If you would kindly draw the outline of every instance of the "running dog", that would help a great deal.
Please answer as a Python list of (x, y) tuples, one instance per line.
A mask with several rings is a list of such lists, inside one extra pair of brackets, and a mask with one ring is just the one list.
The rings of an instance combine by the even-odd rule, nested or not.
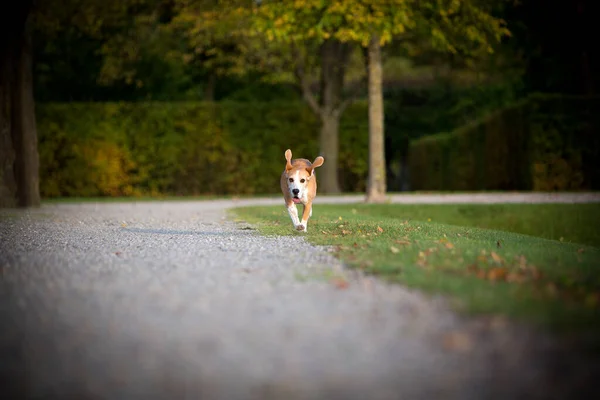
[[(280, 183), (286, 206), (295, 229), (302, 232), (307, 232), (307, 224), (308, 220), (312, 215), (312, 203), (316, 195), (317, 187), (317, 181), (314, 169), (324, 164), (324, 157), (318, 156), (313, 163), (306, 159), (296, 159), (292, 160), (292, 153), (289, 148), (285, 153), (286, 163), (285, 169), (282, 173)], [(301, 222), (299, 219), (296, 204), (302, 203), (304, 207)]]

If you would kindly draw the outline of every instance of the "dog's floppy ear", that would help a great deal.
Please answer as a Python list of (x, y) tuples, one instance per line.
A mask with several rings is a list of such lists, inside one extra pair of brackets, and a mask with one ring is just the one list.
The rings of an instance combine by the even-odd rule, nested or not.
[(293, 169), (293, 167), (291, 163), (292, 155), (292, 153), (290, 149), (287, 149), (285, 152), (285, 157), (287, 161), (286, 166), (286, 171)]
[(314, 173), (314, 169), (321, 166), (324, 162), (324, 158), (322, 156), (318, 156), (314, 161), (309, 168), (307, 168), (308, 173), (312, 176)]

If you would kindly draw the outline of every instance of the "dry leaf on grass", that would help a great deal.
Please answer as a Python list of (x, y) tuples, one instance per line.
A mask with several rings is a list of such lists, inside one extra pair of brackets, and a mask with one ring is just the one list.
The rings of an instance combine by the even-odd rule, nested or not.
[(391, 246), (390, 249), (391, 252), (395, 254), (399, 253), (400, 250), (397, 248), (393, 246)]
[(452, 332), (445, 335), (443, 339), (443, 347), (445, 350), (456, 351), (462, 352), (472, 350), (473, 344), (471, 337), (467, 334), (463, 332)]
[(402, 245), (410, 245), (411, 243), (410, 241), (406, 240), (394, 240), (395, 243)]
[(496, 281), (497, 280), (505, 280), (508, 272), (506, 268), (493, 268), (488, 271), (487, 275), (487, 279), (490, 280)]
[(383, 230), (379, 225), (377, 228), (378, 232), (382, 233), (383, 231)]
[(348, 281), (343, 278), (336, 278), (332, 280), (332, 284), (338, 289), (346, 289), (349, 285)]
[(501, 264), (503, 262), (503, 258), (496, 253), (492, 251), (490, 255), (494, 262)]

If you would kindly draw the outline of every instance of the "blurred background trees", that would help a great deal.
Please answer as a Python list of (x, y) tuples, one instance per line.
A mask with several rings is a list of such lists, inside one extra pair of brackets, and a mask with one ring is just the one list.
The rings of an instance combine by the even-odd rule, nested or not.
[[(381, 2), (296, 0), (285, 1), (215, 0), (54, 0), (50, 2), (34, 1), (28, 15), (31, 31), (32, 78), (40, 143), (40, 181), (43, 197), (78, 193), (76, 188), (65, 189), (66, 183), (80, 180), (89, 195), (235, 193), (230, 184), (196, 183), (194, 176), (224, 168), (237, 172), (237, 177), (276, 172), (283, 148), (297, 146), (307, 158), (323, 154), (327, 160), (319, 173), (323, 192), (366, 191), (372, 201), (380, 201), (385, 190), (456, 189), (456, 185), (471, 190), (499, 188), (480, 175), (477, 185), (440, 183), (442, 169), (473, 171), (495, 136), (481, 119), (520, 103), (534, 93), (595, 96), (599, 72), (597, 47), (592, 42), (590, 0), (552, 2), (507, 0), (500, 2), (488, 0), (386, 0)], [(597, 187), (596, 171), (589, 160), (596, 153), (579, 149), (596, 145), (596, 127), (590, 102), (583, 102), (575, 119), (572, 104), (534, 100), (535, 115), (545, 115), (544, 106), (565, 117), (559, 122), (549, 118), (525, 119), (519, 126), (526, 147), (534, 142), (547, 149), (544, 154), (529, 152), (522, 155), (526, 178), (504, 179), (501, 188), (583, 189)], [(464, 133), (463, 159), (453, 155), (457, 145), (432, 135), (472, 129), (480, 133)], [(3, 191), (14, 193), (16, 171), (4, 166)], [(76, 178), (74, 168), (112, 177), (102, 180), (110, 189), (91, 181), (93, 174)], [(269, 172), (250, 166), (253, 159), (275, 159)], [(4, 82), (16, 76), (3, 57)], [(9, 154), (1, 153), (6, 165), (17, 167)], [(560, 133), (566, 130), (583, 132), (570, 139)], [(534, 184), (534, 176), (552, 176), (543, 183)], [(158, 171), (151, 162), (175, 165)], [(424, 177), (420, 162), (435, 170)], [(570, 177), (580, 176), (578, 185), (555, 182), (578, 180)], [(188, 190), (175, 184), (186, 177)], [(286, 143), (274, 144), (276, 135), (281, 135)], [(256, 190), (269, 191), (269, 182)], [(573, 29), (554, 29), (568, 23)], [(184, 113), (175, 109), (185, 101)], [(419, 184), (412, 172), (419, 168)], [(128, 122), (143, 115), (146, 121)], [(135, 129), (140, 125), (147, 126), (145, 133)], [(2, 24), (12, 33), (16, 26)], [(3, 85), (0, 95), (11, 92)], [(202, 119), (203, 126), (191, 126)], [(241, 109), (259, 112), (256, 116)]]

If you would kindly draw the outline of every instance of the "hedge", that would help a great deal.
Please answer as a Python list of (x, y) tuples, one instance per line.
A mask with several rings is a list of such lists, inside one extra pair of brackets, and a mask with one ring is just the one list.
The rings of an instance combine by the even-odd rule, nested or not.
[(425, 137), (411, 142), (409, 156), (411, 190), (528, 190), (543, 191), (566, 190), (600, 190), (600, 165), (597, 161), (600, 156), (600, 106), (600, 97), (583, 97), (535, 94), (511, 106), (497, 111), (483, 119), (451, 132)]
[[(319, 122), (303, 103), (233, 103), (151, 102), (145, 103), (77, 103), (41, 104), (37, 106), (40, 161), (40, 189), (42, 197), (93, 196), (239, 194), (273, 193), (279, 190), (279, 178), (284, 165), (284, 151), (290, 147), (296, 157), (315, 158), (318, 154)], [(339, 166), (343, 191), (363, 191), (367, 172), (368, 123), (366, 102), (358, 102), (347, 109), (341, 121)]]

